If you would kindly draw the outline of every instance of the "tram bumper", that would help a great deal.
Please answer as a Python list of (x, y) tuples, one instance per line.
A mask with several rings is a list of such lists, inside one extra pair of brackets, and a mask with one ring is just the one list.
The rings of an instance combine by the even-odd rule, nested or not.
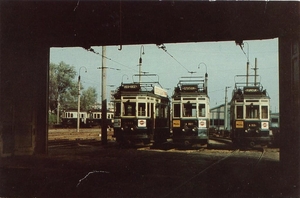
[(207, 144), (208, 142), (208, 131), (206, 128), (204, 129), (199, 128), (195, 130), (191, 129), (173, 130), (173, 142), (176, 143), (183, 143), (187, 145), (190, 144)]

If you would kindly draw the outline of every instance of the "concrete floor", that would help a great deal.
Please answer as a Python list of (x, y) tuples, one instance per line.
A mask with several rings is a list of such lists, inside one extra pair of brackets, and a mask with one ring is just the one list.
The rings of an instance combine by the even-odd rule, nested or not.
[(298, 186), (294, 186), (287, 181), (283, 181), (280, 174), (279, 149), (267, 148), (260, 162), (258, 159), (261, 152), (256, 150), (250, 151), (234, 151), (227, 146), (219, 143), (213, 143), (210, 149), (199, 148), (189, 149), (176, 149), (169, 147), (151, 149), (147, 147), (118, 148), (114, 142), (109, 142), (108, 146), (103, 147), (99, 142), (75, 142), (71, 144), (61, 143), (50, 147), (48, 156), (31, 156), (23, 157), (19, 156), (0, 158), (0, 197), (7, 197), (210, 197), (298, 197), (300, 191)]

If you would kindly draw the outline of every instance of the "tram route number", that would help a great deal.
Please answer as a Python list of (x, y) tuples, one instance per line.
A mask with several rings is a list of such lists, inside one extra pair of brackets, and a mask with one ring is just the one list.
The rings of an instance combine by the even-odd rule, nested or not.
[(244, 128), (244, 122), (242, 121), (236, 121), (236, 125), (235, 123), (236, 127), (237, 128)]
[(173, 120), (173, 127), (180, 127), (180, 120)]

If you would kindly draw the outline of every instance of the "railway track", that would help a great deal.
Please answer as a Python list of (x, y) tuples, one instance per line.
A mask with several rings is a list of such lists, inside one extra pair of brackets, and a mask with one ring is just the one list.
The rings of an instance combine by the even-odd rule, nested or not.
[(99, 145), (102, 143), (98, 140), (94, 139), (87, 139), (83, 140), (79, 139), (75, 140), (61, 139), (59, 140), (54, 140), (48, 141), (48, 147), (49, 149), (62, 148), (70, 148), (79, 147), (92, 146)]
[[(260, 148), (252, 150), (243, 150), (237, 149), (230, 152), (228, 154), (199, 171), (198, 173), (187, 178), (181, 183), (177, 185), (179, 186), (174, 186), (173, 190), (169, 192), (163, 196), (164, 198), (173, 197), (187, 197), (194, 196), (196, 192), (200, 192), (198, 188), (203, 188), (203, 193), (200, 197), (207, 197), (206, 195), (211, 195), (211, 190), (209, 189), (214, 189), (213, 184), (219, 184), (220, 180), (224, 180), (224, 186), (217, 186), (219, 193), (219, 190), (223, 191), (222, 197), (246, 197), (249, 195), (243, 195), (243, 191), (251, 185), (251, 181), (256, 168), (262, 160), (265, 153), (265, 148)], [(207, 178), (207, 175), (217, 175), (214, 177)], [(216, 195), (217, 198), (221, 195)]]

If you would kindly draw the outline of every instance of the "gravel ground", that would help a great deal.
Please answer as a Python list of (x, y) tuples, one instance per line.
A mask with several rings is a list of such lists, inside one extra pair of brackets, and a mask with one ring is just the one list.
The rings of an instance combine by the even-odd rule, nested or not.
[[(279, 158), (279, 149), (267, 148), (261, 160), (258, 159), (261, 154), (260, 150), (248, 150), (236, 151), (229, 145), (213, 141), (209, 148), (202, 147), (180, 148), (175, 147), (171, 142), (155, 148), (150, 145), (138, 145), (125, 148), (121, 148), (111, 139), (105, 147), (95, 138), (99, 138), (99, 129), (86, 129), (79, 133), (72, 129), (67, 129), (60, 132), (53, 130), (49, 131), (49, 138), (58, 143), (49, 147), (48, 156), (17, 156), (6, 158), (1, 158), (0, 169), (0, 196), (5, 197), (136, 197), (200, 197), (206, 198), (223, 197), (263, 197), (299, 197), (299, 187), (282, 179)], [(80, 139), (84, 137), (89, 139)]]

